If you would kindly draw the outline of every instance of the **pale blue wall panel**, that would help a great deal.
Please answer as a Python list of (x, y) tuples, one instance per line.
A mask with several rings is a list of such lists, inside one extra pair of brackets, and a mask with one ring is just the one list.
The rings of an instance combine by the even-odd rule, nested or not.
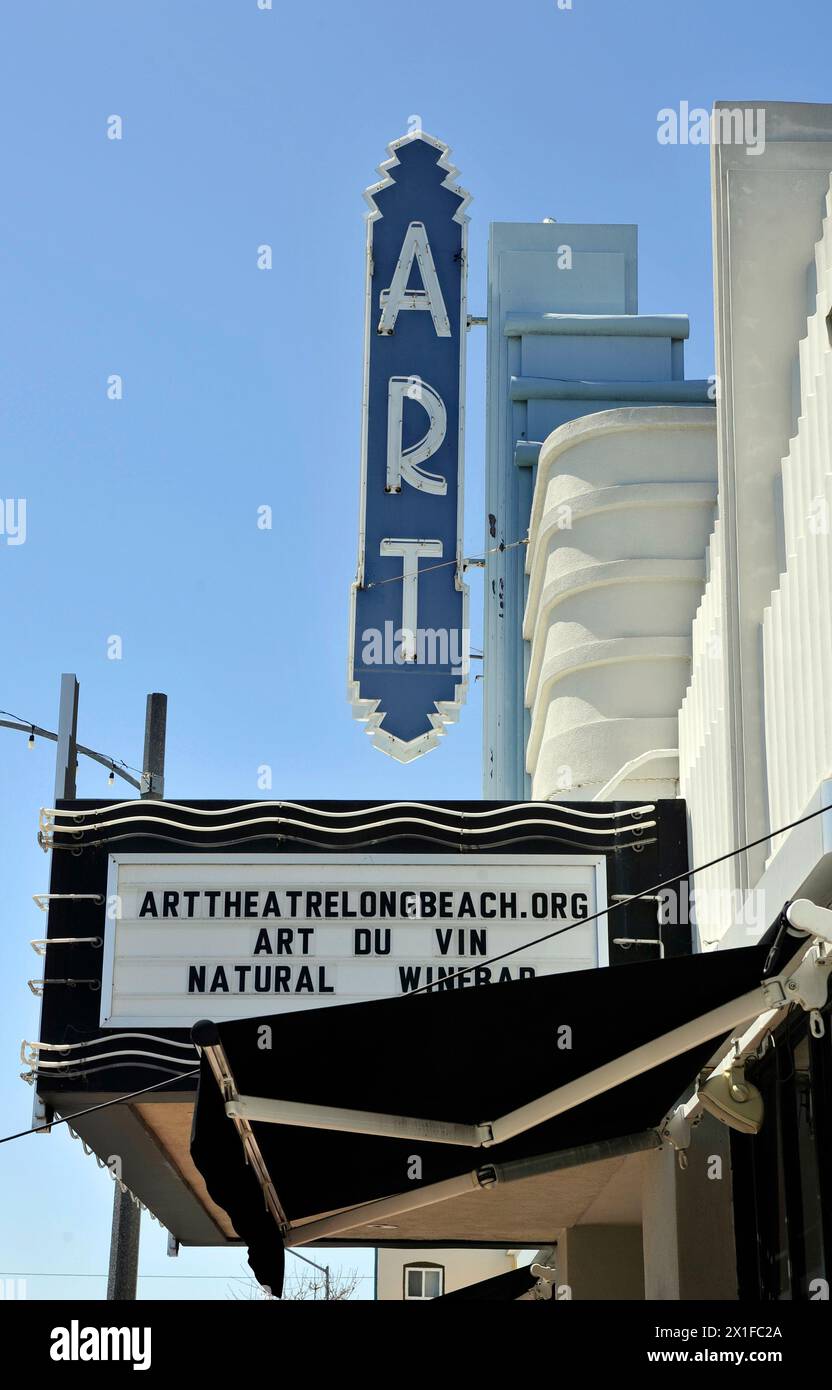
[(536, 334), (521, 337), (522, 375), (559, 378), (601, 380), (610, 379), (637, 380), (670, 378), (672, 374), (671, 340), (659, 338), (547, 336)]
[(521, 631), (526, 600), (525, 547), (516, 543), (527, 535), (535, 475), (533, 442), (539, 443), (566, 421), (629, 404), (710, 404), (709, 382), (684, 382), (684, 342), (690, 330), (685, 315), (637, 315), (637, 228), (628, 225), (526, 224), (499, 223), (492, 225), (489, 252), (486, 484), (486, 551), (503, 544), (507, 549), (487, 555), (485, 581), (484, 666), (484, 797), (492, 799), (526, 799), (530, 789), (524, 761), (530, 720), (524, 699), (528, 655)]

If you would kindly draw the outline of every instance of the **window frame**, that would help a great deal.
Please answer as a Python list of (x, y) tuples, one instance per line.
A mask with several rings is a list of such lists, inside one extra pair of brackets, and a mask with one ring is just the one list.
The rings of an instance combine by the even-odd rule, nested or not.
[[(437, 1262), (423, 1261), (414, 1261), (403, 1265), (403, 1280), (402, 1293), (403, 1301), (432, 1301), (434, 1297), (440, 1297), (444, 1295), (445, 1289), (445, 1266)], [(440, 1292), (436, 1295), (428, 1297), (424, 1293), (425, 1282), (424, 1277), (425, 1273), (438, 1271), (440, 1278)], [(423, 1291), (421, 1295), (410, 1295), (407, 1290), (408, 1284), (408, 1275), (410, 1271), (422, 1273), (422, 1287)]]

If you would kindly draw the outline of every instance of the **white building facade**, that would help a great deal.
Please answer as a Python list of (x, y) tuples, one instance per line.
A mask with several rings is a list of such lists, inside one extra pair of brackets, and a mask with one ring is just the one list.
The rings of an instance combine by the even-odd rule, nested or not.
[(750, 161), (741, 145), (716, 145), (712, 150), (716, 346), (719, 438), (719, 520), (708, 546), (709, 581), (694, 627), (695, 664), (680, 714), (681, 792), (689, 807), (693, 863), (705, 862), (721, 851), (763, 839), (749, 851), (707, 872), (699, 883), (698, 928), (702, 946), (745, 943), (759, 924), (771, 922), (785, 899), (809, 893), (820, 903), (832, 895), (826, 816), (769, 841), (761, 838), (829, 802), (832, 765), (832, 709), (829, 698), (832, 651), (830, 436), (832, 261), (830, 174), (832, 170), (832, 106), (765, 105), (766, 149)]
[[(774, 832), (832, 803), (832, 106), (753, 104), (752, 128), (766, 133), (753, 152), (717, 137), (740, 127), (724, 114), (752, 104), (717, 103), (712, 151), (716, 372), (709, 382), (685, 382), (682, 361), (686, 319), (637, 315), (634, 228), (494, 228), (489, 309), (489, 545), (523, 541), (492, 558), (486, 594), (484, 795), (557, 801), (685, 799), (691, 867), (740, 851), (692, 878), (693, 949), (709, 951), (752, 945), (770, 928), (789, 899), (832, 904), (832, 817), (820, 814), (779, 835)], [(766, 1100), (766, 1139), (735, 1135), (708, 1120), (699, 1128), (682, 1169), (671, 1146), (640, 1158), (640, 1193), (605, 1226), (583, 1223), (562, 1232), (557, 1261), (565, 1270), (580, 1241), (593, 1255), (571, 1282), (574, 1298), (608, 1297), (600, 1271), (640, 1265), (645, 1299), (799, 1299), (828, 1297), (832, 1250), (832, 1188), (828, 1175), (832, 1128), (832, 1048), (828, 1007), (816, 1020), (777, 1014), (750, 1062)], [(552, 267), (568, 242), (586, 247), (575, 282)], [(732, 1180), (706, 1181), (708, 1163)]]

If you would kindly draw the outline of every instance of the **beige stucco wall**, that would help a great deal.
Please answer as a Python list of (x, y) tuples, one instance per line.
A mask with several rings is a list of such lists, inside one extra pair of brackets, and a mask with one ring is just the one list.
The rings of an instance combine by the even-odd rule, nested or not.
[(405, 1265), (442, 1265), (445, 1272), (444, 1292), (449, 1292), (492, 1277), (510, 1272), (517, 1267), (516, 1252), (501, 1250), (438, 1249), (378, 1249), (378, 1300), (403, 1300), (404, 1277), (403, 1273)]

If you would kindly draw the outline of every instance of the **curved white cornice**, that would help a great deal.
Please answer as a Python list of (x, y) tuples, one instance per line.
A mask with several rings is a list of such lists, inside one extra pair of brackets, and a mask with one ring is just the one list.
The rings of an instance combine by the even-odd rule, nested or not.
[[(711, 406), (641, 405), (594, 412), (554, 429), (540, 448), (526, 560), (529, 581), (523, 632), (531, 644), (524, 694), (531, 715), (525, 761), (536, 797), (568, 783), (585, 796), (605, 785), (622, 766), (655, 748), (673, 748), (678, 741), (675, 726), (691, 662), (691, 625), (705, 580), (704, 553), (716, 503), (715, 411)], [(653, 780), (668, 795), (675, 795), (676, 765)]]
[(548, 579), (542, 590), (536, 611), (526, 610), (523, 636), (533, 643), (537, 640), (542, 626), (552, 610), (565, 598), (592, 588), (624, 584), (665, 583), (681, 582), (702, 585), (705, 579), (705, 560), (679, 560), (671, 557), (651, 558), (629, 559), (597, 562), (588, 557), (585, 563)]
[(527, 703), (532, 707), (532, 719), (527, 751), (527, 762), (530, 769), (534, 767), (540, 750), (547, 715), (552, 700), (557, 694), (556, 687), (564, 678), (593, 668), (619, 666), (623, 664), (644, 663), (654, 666), (658, 662), (673, 662), (689, 664), (691, 652), (690, 637), (662, 636), (600, 638), (555, 652), (542, 662), (539, 678), (531, 691), (527, 690)]
[(588, 486), (579, 492), (571, 492), (556, 499), (542, 515), (539, 526), (530, 539), (526, 557), (526, 571), (539, 580), (536, 586), (533, 578), (528, 600), (528, 607), (534, 606), (540, 578), (540, 566), (545, 564), (548, 542), (556, 535), (565, 535), (558, 516), (559, 508), (568, 508), (573, 522), (606, 512), (669, 507), (713, 507), (717, 502), (716, 482), (667, 482), (613, 484), (599, 487)]
[[(621, 759), (629, 761), (648, 749), (671, 747), (677, 735), (677, 718), (668, 716), (599, 719), (563, 729), (545, 727), (537, 759), (527, 761), (527, 769), (532, 777), (532, 796), (539, 799), (558, 786), (558, 774), (567, 766), (575, 773), (569, 794), (583, 797), (599, 790), (622, 765)], [(637, 794), (652, 798), (674, 796), (678, 772), (675, 757), (669, 757), (664, 765), (654, 765), (648, 773), (636, 774), (632, 783), (624, 782), (618, 794), (624, 799)]]
[(612, 434), (664, 430), (702, 430), (716, 432), (715, 409), (711, 406), (657, 406), (625, 407), (591, 413), (565, 423), (551, 433), (541, 447), (529, 530), (532, 535), (539, 521), (547, 483), (557, 461), (563, 453), (581, 443)]

